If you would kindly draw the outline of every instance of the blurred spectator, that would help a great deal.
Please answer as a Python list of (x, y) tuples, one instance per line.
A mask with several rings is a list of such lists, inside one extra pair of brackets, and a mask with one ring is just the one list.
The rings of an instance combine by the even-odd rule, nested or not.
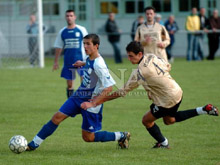
[(138, 26), (139, 26), (144, 23), (144, 17), (142, 16), (138, 16), (138, 18), (133, 22), (131, 32), (131, 36), (132, 40), (134, 40), (136, 29), (137, 31)]
[(36, 65), (35, 64), (35, 61), (38, 60), (38, 51), (39, 53), (38, 44), (38, 24), (36, 22), (36, 17), (33, 13), (32, 15), (30, 15), (29, 19), (29, 23), (26, 28), (26, 32), (30, 35), (28, 39), (28, 46), (30, 57), (29, 61), (32, 66)]
[(213, 14), (209, 19), (209, 29), (213, 31), (213, 33), (209, 33), (208, 35), (209, 45), (209, 56), (206, 58), (209, 60), (214, 60), (215, 53), (216, 53), (219, 47), (219, 39), (220, 33), (218, 32), (216, 32), (216, 30), (220, 30), (220, 17), (218, 15), (218, 11), (216, 8), (213, 12)]
[(155, 8), (150, 6), (148, 8), (147, 6), (144, 10), (146, 17), (146, 22), (138, 27), (135, 36), (135, 41), (137, 41), (141, 43), (144, 49), (144, 54), (151, 53), (155, 54), (159, 57), (167, 61), (167, 56), (165, 48), (170, 44), (170, 38), (168, 33), (165, 27), (162, 25), (156, 22), (155, 21)]
[[(33, 14), (31, 14), (29, 18), (29, 23), (26, 28), (26, 32), (30, 35), (28, 39), (28, 47), (30, 56), (30, 60), (29, 61), (31, 65), (32, 66), (34, 66), (37, 62), (38, 64), (38, 56), (39, 52), (38, 43), (38, 34), (39, 32), (38, 27), (38, 23), (36, 21), (36, 16)], [(43, 31), (46, 32), (47, 30), (46, 26), (43, 26)]]
[(166, 49), (167, 53), (168, 60), (171, 62), (173, 62), (174, 59), (172, 55), (172, 48), (175, 41), (175, 39), (174, 35), (179, 29), (179, 28), (175, 20), (175, 17), (172, 15), (170, 15), (168, 20), (165, 22), (165, 26), (169, 34), (170, 38), (170, 45), (168, 45)]
[(188, 31), (187, 36), (187, 40), (188, 44), (187, 49), (187, 57), (186, 57), (189, 62), (191, 59), (191, 46), (192, 48), (192, 60), (198, 60), (197, 54), (198, 48), (198, 34), (194, 33), (195, 32), (199, 30), (200, 30), (200, 20), (197, 14), (197, 8), (192, 8), (192, 12), (191, 15), (187, 16), (186, 21), (186, 30)]
[(113, 13), (109, 13), (109, 17), (106, 23), (105, 28), (107, 33), (109, 33), (108, 35), (108, 39), (111, 44), (112, 44), (114, 52), (115, 63), (122, 63), (122, 61), (120, 49), (120, 33), (121, 33), (116, 23), (115, 18), (115, 14)]
[(155, 21), (160, 24), (163, 25), (164, 25), (164, 22), (160, 19), (162, 19), (162, 16), (160, 14), (156, 14), (155, 17)]
[[(200, 12), (199, 16), (200, 20), (200, 30), (202, 30), (207, 31), (208, 19), (205, 15), (206, 11), (206, 9), (202, 7), (201, 9), (200, 7)], [(198, 58), (199, 56), (202, 61), (204, 58), (203, 42), (204, 35), (203, 33), (199, 33), (198, 36)]]

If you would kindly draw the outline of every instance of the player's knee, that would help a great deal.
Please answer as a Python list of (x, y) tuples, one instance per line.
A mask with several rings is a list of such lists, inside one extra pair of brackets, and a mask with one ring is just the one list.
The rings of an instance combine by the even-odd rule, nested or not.
[(144, 116), (142, 119), (142, 123), (145, 127), (150, 128), (152, 126), (152, 122), (149, 122)]
[(72, 89), (73, 86), (72, 81), (67, 81), (67, 87), (68, 89)]
[(164, 124), (166, 125), (170, 125), (175, 123), (175, 121), (173, 120), (164, 120)]
[(82, 134), (82, 139), (86, 142), (94, 142), (94, 138), (93, 137)]
[(51, 120), (52, 120), (53, 123), (57, 125), (59, 125), (65, 118), (65, 116), (61, 115), (58, 113), (54, 114), (54, 115)]
[(143, 116), (142, 121), (142, 123), (145, 127), (146, 124), (146, 122)]
[(72, 89), (72, 84), (68, 84), (67, 87), (68, 89)]

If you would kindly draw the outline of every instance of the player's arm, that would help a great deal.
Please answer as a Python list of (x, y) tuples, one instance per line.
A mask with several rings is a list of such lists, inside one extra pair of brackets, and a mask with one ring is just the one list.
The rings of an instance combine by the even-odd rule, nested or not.
[(170, 43), (170, 38), (168, 33), (165, 27), (163, 25), (162, 28), (162, 32), (161, 33), (162, 41), (157, 44), (157, 46), (163, 49), (167, 47)]
[(97, 105), (104, 103), (104, 102), (119, 98), (120, 97), (124, 97), (126, 94), (139, 86), (137, 79), (137, 69), (133, 71), (125, 85), (120, 89), (114, 92), (107, 96), (102, 98), (102, 100), (98, 100), (98, 101), (94, 99), (92, 102), (94, 102), (96, 106)]
[(109, 91), (101, 94), (103, 95), (100, 98), (99, 96), (91, 100), (91, 102), (86, 102), (87, 106), (81, 107), (84, 109), (86, 109), (97, 106), (98, 105), (103, 104), (104, 102), (119, 98), (119, 97), (123, 97), (130, 91), (131, 91), (139, 86), (138, 82), (137, 81), (137, 70), (134, 70), (131, 75), (129, 79), (125, 85), (124, 86), (124, 87), (110, 94), (111, 91)]
[(148, 43), (145, 41), (141, 41), (141, 37), (140, 28), (138, 27), (135, 33), (135, 35), (134, 40), (141, 43), (142, 46), (146, 46)]
[(72, 65), (75, 67), (79, 68), (83, 66), (85, 66), (86, 62), (78, 60), (79, 61), (77, 61)]
[(59, 68), (59, 58), (61, 54), (63, 49), (64, 43), (62, 39), (61, 34), (63, 30), (64, 29), (61, 29), (57, 36), (54, 44), (55, 52), (55, 58), (53, 68), (52, 70), (55, 70)]
[(88, 102), (84, 102), (81, 104), (81, 108), (83, 108), (85, 110), (92, 107), (96, 107), (98, 105), (102, 104), (106, 98), (107, 96), (108, 98), (109, 92), (110, 94), (112, 90), (112, 86), (109, 87), (105, 88), (104, 88), (102, 92), (94, 99), (92, 100), (94, 101)]
[(140, 42), (140, 28), (138, 27), (135, 33), (134, 41)]
[(55, 58), (54, 63), (52, 71), (53, 69), (53, 71), (58, 69), (59, 67), (59, 58), (62, 52), (62, 48), (55, 48)]

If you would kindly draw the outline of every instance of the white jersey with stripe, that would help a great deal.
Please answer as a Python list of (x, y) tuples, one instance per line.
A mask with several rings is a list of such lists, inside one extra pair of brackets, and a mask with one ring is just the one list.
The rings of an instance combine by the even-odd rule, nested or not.
[[(78, 98), (83, 99), (86, 101), (99, 95), (105, 88), (115, 85), (115, 81), (114, 80), (110, 74), (104, 59), (100, 56), (93, 60), (90, 60), (88, 57), (86, 60), (86, 64), (83, 68), (83, 80), (80, 86), (76, 92), (74, 92), (73, 97), (80, 97)], [(98, 107), (93, 107), (86, 110), (89, 111), (93, 113), (98, 113), (101, 105), (96, 106)]]

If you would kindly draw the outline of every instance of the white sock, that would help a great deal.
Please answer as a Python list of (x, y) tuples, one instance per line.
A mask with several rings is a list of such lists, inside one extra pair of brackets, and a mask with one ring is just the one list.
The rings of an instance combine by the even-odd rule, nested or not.
[(207, 114), (207, 112), (203, 110), (203, 107), (197, 107), (196, 110), (199, 115), (203, 114)]
[(39, 137), (36, 135), (33, 140), (35, 144), (40, 145), (44, 140)]
[(161, 144), (165, 146), (168, 145), (168, 141), (166, 137), (165, 139)]
[(117, 141), (121, 139), (121, 132), (115, 132), (115, 141)]

